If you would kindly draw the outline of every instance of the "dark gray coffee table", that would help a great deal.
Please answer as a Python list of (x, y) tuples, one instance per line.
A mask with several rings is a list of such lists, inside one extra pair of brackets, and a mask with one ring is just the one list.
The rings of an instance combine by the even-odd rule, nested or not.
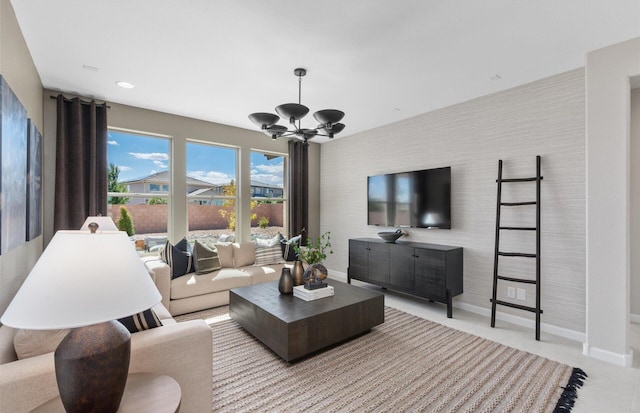
[(281, 295), (278, 290), (278, 282), (264, 283), (252, 286), (230, 289), (229, 310), (230, 317), (286, 361), (292, 361), (303, 357), (316, 351), (368, 332), (371, 328), (384, 322), (384, 294), (337, 281), (327, 280), (334, 288), (334, 296), (307, 302), (291, 295)]

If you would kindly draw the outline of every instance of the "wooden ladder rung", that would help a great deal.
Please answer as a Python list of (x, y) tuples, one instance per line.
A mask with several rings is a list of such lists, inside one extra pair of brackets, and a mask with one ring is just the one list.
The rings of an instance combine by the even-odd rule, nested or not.
[(537, 202), (535, 201), (527, 201), (525, 202), (501, 202), (500, 205), (503, 206), (516, 206), (533, 205), (537, 205)]
[[(504, 301), (490, 299), (491, 302), (495, 302), (495, 304), (500, 305), (507, 306), (509, 307), (527, 311), (535, 313), (537, 313), (538, 311), (535, 307), (531, 307), (512, 303)], [(541, 308), (539, 311), (540, 315), (544, 312)]]
[(507, 281), (523, 283), (530, 284), (536, 284), (536, 280), (532, 279), (527, 279), (511, 277), (502, 276), (498, 275), (497, 277), (498, 279)]
[(506, 252), (498, 252), (498, 255), (502, 256), (515, 257), (521, 257), (536, 258), (536, 254), (528, 253), (507, 252)]
[[(507, 183), (518, 182), (528, 182), (537, 181), (538, 179), (537, 177), (529, 177), (527, 178), (516, 178), (500, 179), (495, 181), (498, 182)], [(540, 179), (544, 179), (541, 175)]]

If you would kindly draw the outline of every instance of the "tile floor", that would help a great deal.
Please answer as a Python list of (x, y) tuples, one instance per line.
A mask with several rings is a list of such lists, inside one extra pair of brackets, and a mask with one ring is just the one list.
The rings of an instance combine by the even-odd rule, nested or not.
[[(592, 412), (605, 413), (640, 412), (640, 324), (631, 324), (631, 345), (636, 355), (633, 368), (625, 368), (587, 357), (582, 354), (582, 343), (542, 332), (540, 341), (535, 341), (534, 330), (498, 320), (495, 328), (490, 328), (490, 318), (453, 307), (453, 319), (446, 318), (446, 305), (438, 303), (434, 303), (385, 290), (385, 304), (417, 316), (424, 318), (516, 348), (583, 369), (589, 376), (580, 391), (573, 412), (577, 413)], [(380, 288), (355, 281), (352, 284), (370, 288)]]

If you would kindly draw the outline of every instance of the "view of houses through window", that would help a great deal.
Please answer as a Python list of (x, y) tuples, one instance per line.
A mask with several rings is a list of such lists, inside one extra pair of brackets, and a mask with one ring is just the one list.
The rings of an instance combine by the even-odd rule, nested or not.
[[(116, 130), (109, 130), (108, 147), (108, 213), (116, 222), (121, 230), (126, 230), (135, 241), (136, 247), (141, 254), (155, 254), (165, 242), (168, 236), (169, 203), (171, 176), (170, 139)], [(186, 186), (188, 225), (187, 239), (193, 243), (196, 239), (208, 246), (220, 241), (236, 241), (236, 233), (238, 196), (236, 191), (238, 179), (237, 161), (239, 149), (206, 143), (187, 141), (186, 146)], [(272, 237), (283, 230), (285, 219), (284, 174), (286, 157), (281, 154), (271, 154), (252, 151), (250, 176), (251, 190), (251, 229), (251, 239)]]
[(251, 202), (252, 224), (251, 228), (252, 238), (270, 238), (279, 233), (285, 234), (284, 228), (286, 211), (285, 207), (284, 176), (286, 156), (279, 154), (273, 154), (251, 151)]

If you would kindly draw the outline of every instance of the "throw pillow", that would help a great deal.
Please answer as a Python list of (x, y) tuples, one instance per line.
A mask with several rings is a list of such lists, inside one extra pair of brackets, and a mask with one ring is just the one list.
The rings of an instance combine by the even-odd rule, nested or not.
[(254, 266), (259, 266), (273, 264), (279, 264), (284, 262), (282, 255), (281, 247), (277, 245), (273, 246), (265, 247), (257, 247), (255, 251), (255, 261)]
[(60, 342), (62, 341), (69, 331), (68, 329), (56, 330), (33, 330), (19, 329), (14, 336), (14, 349), (19, 360), (48, 353), (55, 351)]
[(215, 247), (217, 251), (221, 266), (224, 268), (233, 268), (233, 248), (231, 243), (215, 243)]
[(281, 233), (274, 236), (275, 237), (265, 239), (261, 238), (256, 238), (256, 243), (257, 247), (268, 247), (275, 246), (279, 245), (281, 237)]
[(140, 313), (119, 319), (117, 320), (128, 329), (130, 333), (133, 333), (158, 327), (163, 326), (160, 320), (152, 309), (148, 309)]
[(203, 274), (211, 272), (222, 268), (218, 254), (216, 251), (210, 249), (196, 240), (194, 244), (193, 251), (193, 261), (196, 274)]
[(297, 257), (294, 246), (299, 245), (301, 237), (301, 235), (299, 235), (287, 240), (282, 236), (281, 243), (281, 247), (283, 259), (286, 261), (296, 261)]
[(255, 256), (256, 244), (253, 242), (247, 242), (243, 243), (236, 243), (232, 244), (233, 248), (233, 254), (234, 268), (236, 268), (253, 265), (255, 261)]
[(192, 254), (190, 245), (185, 238), (174, 246), (168, 240), (165, 244), (161, 259), (171, 267), (171, 278), (174, 279), (184, 275), (193, 271)]

